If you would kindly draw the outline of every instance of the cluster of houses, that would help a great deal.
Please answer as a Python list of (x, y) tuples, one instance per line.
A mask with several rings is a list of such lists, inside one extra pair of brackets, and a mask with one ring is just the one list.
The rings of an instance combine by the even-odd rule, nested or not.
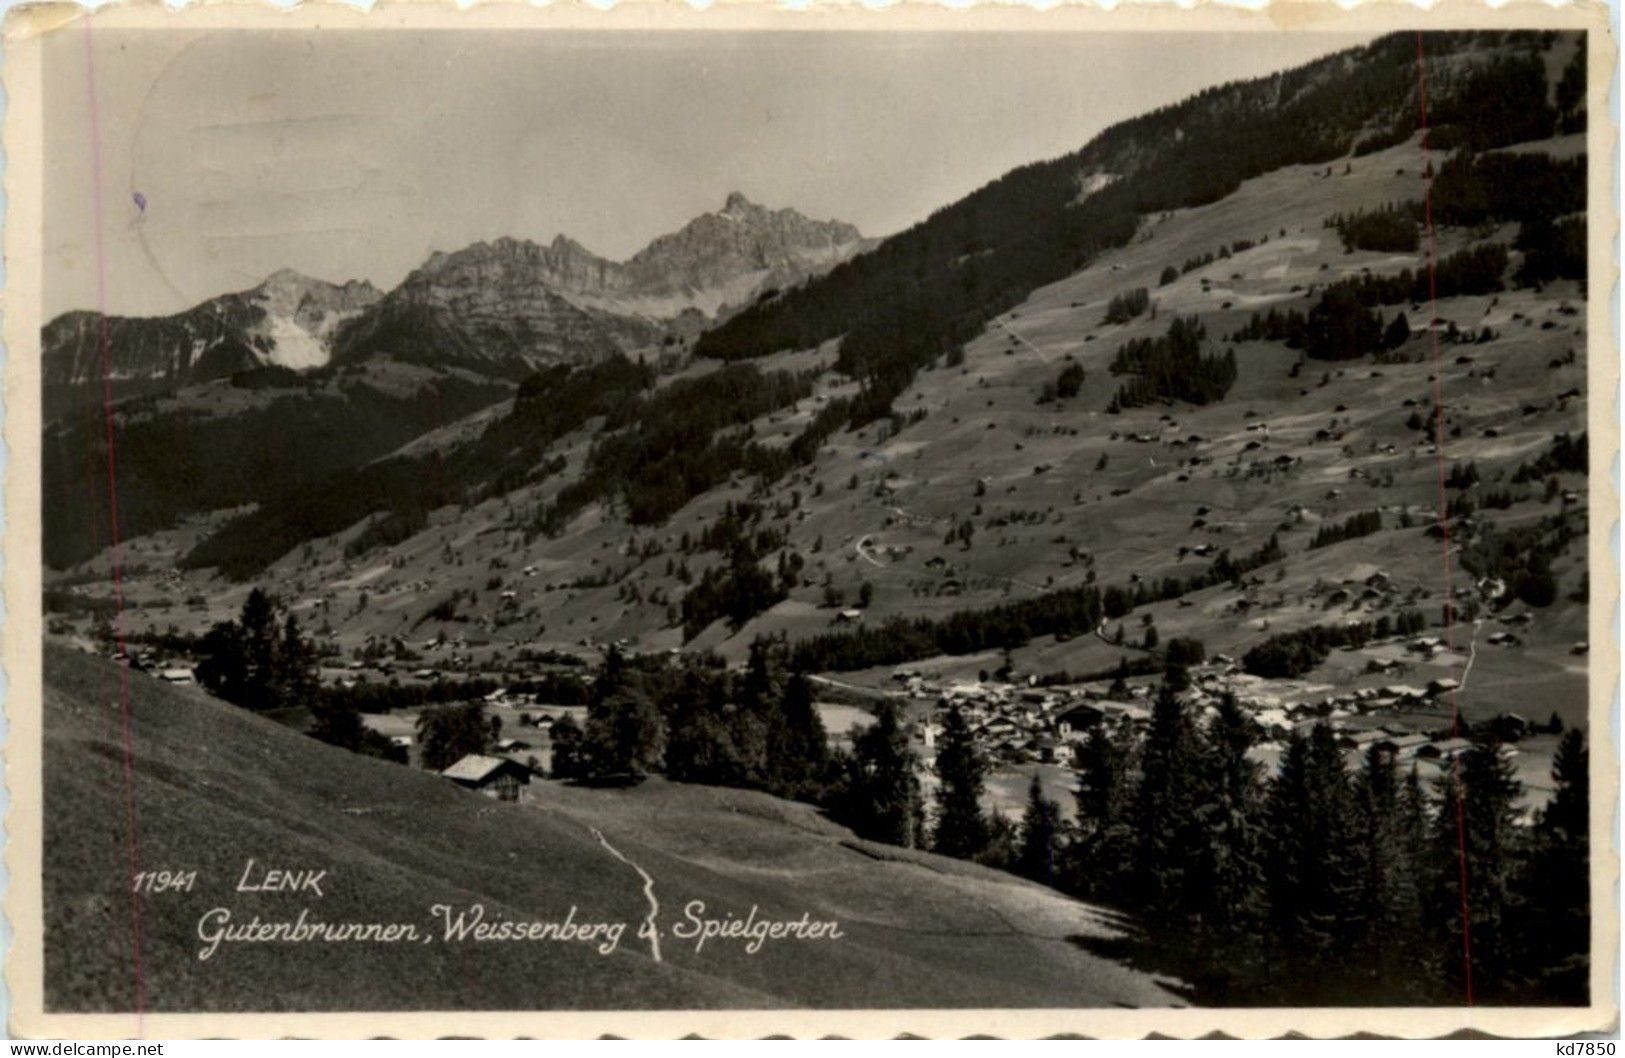
[(194, 667), (189, 661), (165, 657), (150, 649), (132, 651), (118, 650), (109, 656), (117, 664), (148, 673), (168, 683), (177, 684), (192, 684), (196, 682)]
[[(1371, 746), (1385, 747), (1401, 765), (1446, 767), (1472, 744), (1453, 732), (1443, 716), (1450, 711), (1450, 696), (1461, 686), (1454, 677), (1437, 677), (1421, 685), (1398, 683), (1326, 693), (1328, 688), (1288, 681), (1271, 681), (1245, 673), (1231, 658), (1219, 654), (1209, 662), (1190, 669), (1192, 684), (1182, 695), (1187, 705), (1204, 717), (1213, 715), (1222, 696), (1232, 696), (1259, 726), (1254, 758), (1272, 767), (1293, 735), (1307, 735), (1316, 725), (1329, 723), (1353, 770), (1359, 767)], [(1106, 682), (1059, 686), (1001, 680), (942, 682), (905, 669), (893, 674), (906, 696), (935, 703), (930, 716), (917, 722), (916, 733), (930, 764), (945, 712), (956, 706), (969, 723), (978, 744), (996, 765), (1074, 764), (1078, 747), (1096, 730), (1142, 734), (1150, 722), (1153, 687), (1148, 683), (1114, 689)], [(1510, 712), (1491, 721), (1505, 741), (1511, 742), (1546, 729)], [(1406, 644), (1412, 651), (1431, 654), (1434, 637), (1418, 636)]]

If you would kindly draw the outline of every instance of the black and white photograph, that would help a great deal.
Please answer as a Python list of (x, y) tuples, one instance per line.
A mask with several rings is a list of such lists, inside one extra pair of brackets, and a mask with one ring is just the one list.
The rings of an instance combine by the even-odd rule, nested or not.
[(1318, 1009), (1346, 1029), (1405, 1035), (1401, 1015), (1439, 1013), (1429, 1032), (1616, 1030), (1614, 519), (1615, 395), (1609, 30), (1587, 10), (1326, 13), (1299, 27), (1241, 13), (946, 19), (686, 16), (436, 20), (224, 7), (204, 12), (40, 8), (8, 22), (7, 643), (15, 1035), (265, 1035), (246, 1015), (355, 1015), (368, 1034), (472, 1034), (576, 1034), (574, 1016), (754, 1012), (755, 1020), (672, 1020), (669, 1034), (831, 1033), (1004, 1033), (1142, 1035), (1203, 1033), (1231, 1013)]

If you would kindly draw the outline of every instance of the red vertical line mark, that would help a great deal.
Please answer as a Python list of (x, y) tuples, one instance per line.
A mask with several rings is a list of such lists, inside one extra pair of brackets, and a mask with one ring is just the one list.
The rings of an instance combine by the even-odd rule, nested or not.
[(139, 856), (133, 758), (130, 673), (124, 635), (124, 604), (117, 501), (117, 480), (111, 382), (112, 364), (106, 297), (106, 268), (99, 109), (96, 85), (91, 15), (86, 13), (83, 36), (89, 118), (93, 216), (105, 435), (108, 472), (108, 504), (110, 560), (114, 607), (113, 633), (118, 653), (125, 656), (120, 668), (120, 711), (122, 734), (130, 902), (134, 1008), (137, 1020), (137, 1037), (143, 1036), (144, 996), (140, 894), (136, 890)]
[[(1423, 34), (1419, 30), (1416, 35), (1419, 96), (1419, 122), (1424, 170), (1424, 200), (1430, 313), (1428, 327), (1432, 345), (1435, 406), (1435, 442), (1438, 477), (1438, 525), (1442, 533), (1445, 595), (1445, 636), (1447, 649), (1454, 653), (1455, 610), (1444, 449), (1445, 444), (1442, 357), (1438, 332), (1435, 231), (1431, 207), (1431, 188), (1434, 176), (1428, 149), (1428, 105)], [(1461, 780), (1459, 754), (1452, 759), (1452, 769), (1458, 844), (1458, 875), (1465, 998), (1466, 1006), (1474, 1005), (1464, 801), (1466, 795)], [(1457, 688), (1451, 688), (1452, 737), (1460, 737), (1460, 714)]]

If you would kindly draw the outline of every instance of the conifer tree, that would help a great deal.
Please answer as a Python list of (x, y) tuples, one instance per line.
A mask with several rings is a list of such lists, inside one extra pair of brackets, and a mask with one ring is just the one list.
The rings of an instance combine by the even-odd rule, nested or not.
[(1357, 954), (1352, 967), (1360, 976), (1356, 984), (1370, 1003), (1420, 1002), (1426, 998), (1427, 963), (1407, 939), (1421, 935), (1423, 924), (1419, 882), (1423, 875), (1422, 849), (1425, 841), (1426, 807), (1414, 766), (1402, 783), (1392, 748), (1377, 742), (1367, 749), (1355, 786), (1358, 886)]
[(312, 644), (304, 637), (296, 616), (289, 613), (284, 624), (282, 636), (272, 667), (275, 674), (272, 691), (280, 699), (281, 707), (312, 707), (315, 703), (320, 691), (316, 654)]
[(1200, 781), (1202, 799), (1195, 812), (1197, 850), (1192, 897), (1202, 930), (1226, 938), (1253, 931), (1263, 902), (1258, 767), (1248, 756), (1255, 737), (1255, 724), (1228, 693), (1219, 700), (1218, 709), (1205, 734)]
[(987, 764), (977, 746), (961, 709), (955, 703), (945, 716), (936, 761), (939, 784), (936, 797), (938, 811), (933, 841), (934, 850), (943, 854), (966, 859), (977, 857), (985, 848), (990, 838), (988, 822), (980, 804), (985, 786)]
[(1198, 764), (1193, 726), (1179, 695), (1189, 679), (1182, 667), (1170, 666), (1155, 702), (1141, 760), (1141, 779), (1136, 796), (1134, 823), (1136, 834), (1133, 880), (1142, 907), (1154, 918), (1165, 921), (1181, 914), (1186, 906), (1186, 889), (1193, 862), (1189, 845), (1194, 818)]
[(1352, 796), (1342, 759), (1329, 725), (1320, 722), (1307, 738), (1293, 736), (1269, 794), (1267, 854), (1269, 921), (1274, 949), (1275, 986), (1281, 999), (1305, 1003), (1317, 995), (1314, 988), (1353, 944), (1358, 896), (1358, 871), (1352, 815)]
[(770, 756), (776, 761), (781, 789), (787, 797), (805, 797), (816, 793), (826, 780), (829, 758), (828, 735), (814, 703), (811, 684), (805, 674), (798, 671), (792, 674), (785, 685), (779, 724), (768, 731)]
[(1447, 994), (1465, 996), (1469, 980), (1475, 1001), (1504, 997), (1512, 987), (1518, 959), (1514, 939), (1513, 875), (1520, 850), (1516, 803), (1523, 790), (1498, 742), (1487, 729), (1460, 758), (1459, 771), (1446, 772), (1440, 783), (1442, 805), (1433, 835), (1434, 881), (1430, 915), (1441, 935), (1442, 969)]
[(910, 847), (920, 844), (923, 816), (920, 785), (916, 770), (918, 759), (910, 743), (896, 704), (888, 699), (880, 704), (874, 722), (860, 732), (854, 740), (845, 783), (834, 807), (834, 814), (860, 836), (881, 842)]
[(1125, 731), (1115, 737), (1102, 725), (1094, 728), (1079, 752), (1079, 785), (1075, 794), (1077, 813), (1074, 838), (1063, 852), (1063, 886), (1067, 891), (1099, 899), (1130, 902), (1131, 890), (1129, 886), (1136, 838), (1132, 823), (1136, 794), (1132, 778), (1134, 751), (1131, 736)]
[(1056, 884), (1061, 828), (1058, 805), (1044, 796), (1039, 777), (1034, 774), (1029, 789), (1028, 801), (1020, 827), (1020, 844), (1016, 866), (1017, 872), (1033, 880), (1052, 885)]
[(1572, 728), (1561, 740), (1553, 760), (1554, 795), (1537, 819), (1532, 845), (1518, 880), (1518, 894), (1524, 909), (1516, 949), (1538, 1002), (1583, 1005), (1589, 1000), (1590, 943), (1589, 770), (1584, 733)]

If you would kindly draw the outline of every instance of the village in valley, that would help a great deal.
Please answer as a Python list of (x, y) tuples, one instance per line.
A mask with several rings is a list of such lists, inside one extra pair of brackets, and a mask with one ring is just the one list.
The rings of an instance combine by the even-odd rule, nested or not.
[[(1415, 769), (1430, 791), (1473, 742), (1462, 734), (1454, 700), (1478, 653), (1515, 648), (1537, 619), (1532, 608), (1513, 607), (1450, 630), (1456, 650), (1435, 632), (1391, 636), (1343, 650), (1337, 662), (1353, 676), (1334, 683), (1253, 675), (1231, 655), (1188, 656), (1188, 686), (1180, 695), (1198, 717), (1209, 717), (1220, 697), (1232, 697), (1256, 723), (1261, 737), (1251, 754), (1261, 767), (1274, 770), (1287, 740), (1329, 722), (1353, 774), (1373, 746), (1389, 748), (1402, 769)], [(992, 672), (955, 665), (903, 666), (868, 687), (833, 677), (814, 677), (821, 719), (833, 746), (849, 745), (854, 731), (869, 722), (874, 701), (890, 698), (904, 710), (926, 790), (935, 786), (935, 751), (945, 712), (960, 709), (992, 767), (988, 808), (1018, 818), (1034, 776), (1068, 816), (1077, 784), (1076, 757), (1085, 740), (1098, 730), (1136, 742), (1149, 724), (1156, 679), (1124, 672), (1104, 678), (1072, 682), (1065, 673), (1024, 674), (1014, 670), (1007, 652)], [(578, 689), (580, 700), (560, 704), (553, 695), (506, 684), (515, 669), (483, 671), (467, 644), (437, 638), (416, 645), (369, 646), (355, 661), (320, 669), (324, 681), (348, 691), (370, 683), (414, 686), (498, 684), (464, 703), (483, 706), (501, 729), (487, 753), (461, 759), (442, 773), (459, 785), (516, 798), (515, 775), (525, 784), (551, 775), (552, 729), (564, 717), (584, 727), (591, 670), (587, 659), (603, 655), (588, 642), (578, 652), (551, 651), (518, 672), (551, 675), (556, 685)], [(1524, 785), (1523, 814), (1530, 819), (1550, 794), (1551, 757), (1565, 724), (1557, 712), (1542, 716), (1531, 708), (1488, 717)], [(1339, 581), (1321, 581), (1311, 591), (1333, 605), (1355, 603), (1369, 613), (1403, 600), (1389, 575), (1372, 563), (1361, 563)], [(141, 647), (113, 657), (174, 685), (195, 683), (193, 659)], [(419, 706), (366, 714), (365, 723), (415, 763)], [(1505, 586), (1485, 583), (1457, 592), (1463, 603), (1482, 590), (1493, 600)], [(1571, 657), (1584, 658), (1589, 646), (1581, 640), (1570, 644)], [(846, 610), (836, 621), (860, 621), (862, 610)], [(607, 648), (637, 655), (624, 640)], [(439, 704), (460, 704), (441, 695)]]

